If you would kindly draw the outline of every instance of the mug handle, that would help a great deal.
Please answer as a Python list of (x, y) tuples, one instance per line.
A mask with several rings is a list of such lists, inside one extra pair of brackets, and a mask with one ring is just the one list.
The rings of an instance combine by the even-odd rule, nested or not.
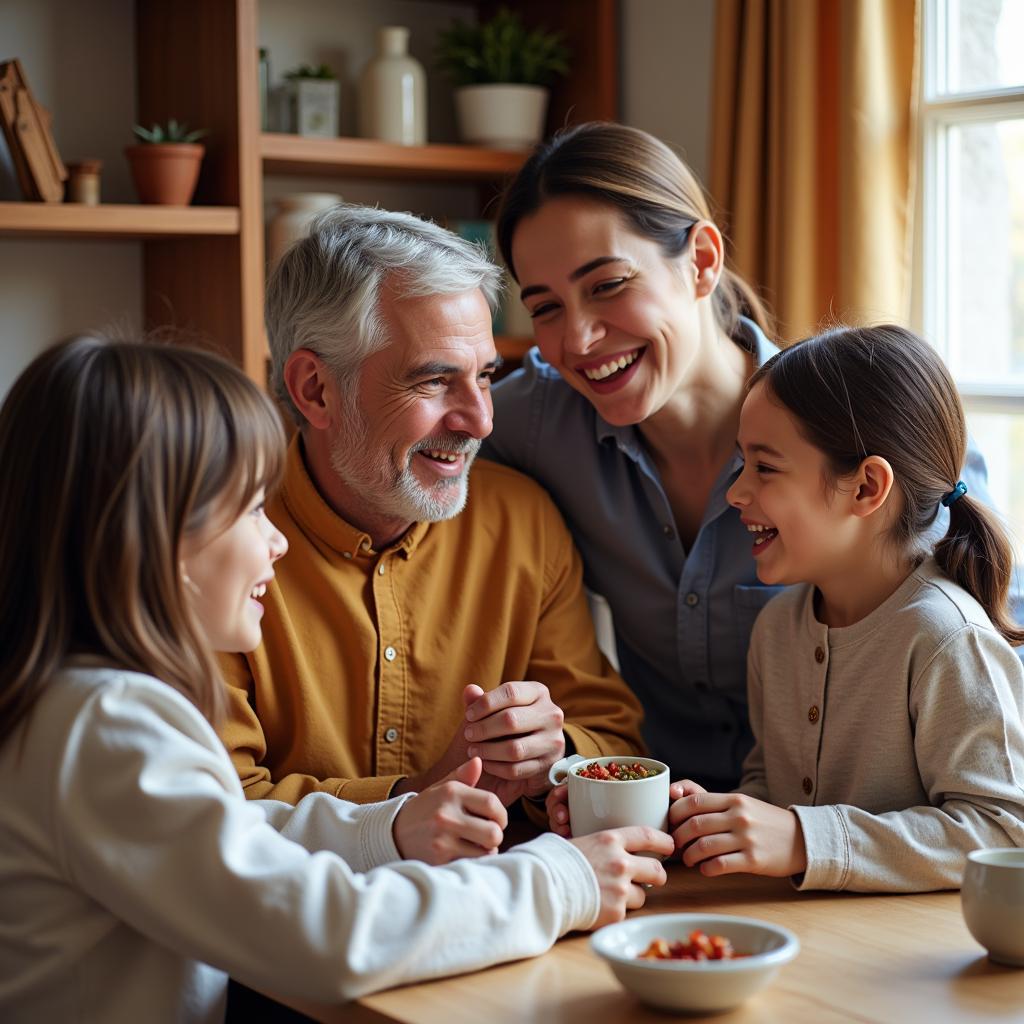
[(575, 753), (562, 758), (555, 762), (549, 770), (548, 777), (549, 782), (553, 787), (563, 784), (566, 780), (569, 774), (569, 770), (573, 765), (587, 759)]

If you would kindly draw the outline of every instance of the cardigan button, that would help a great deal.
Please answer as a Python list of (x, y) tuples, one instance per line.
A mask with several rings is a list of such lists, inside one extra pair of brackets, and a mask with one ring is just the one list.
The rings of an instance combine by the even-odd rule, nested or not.
[(817, 722), (820, 714), (818, 706), (811, 706), (808, 711), (808, 721), (813, 724)]
[(808, 795), (812, 792), (813, 786), (813, 782), (809, 777), (805, 777), (802, 781), (802, 788), (804, 793)]
[(815, 650), (814, 655), (815, 659), (818, 664), (822, 664), (825, 660), (825, 652), (822, 646), (818, 646)]

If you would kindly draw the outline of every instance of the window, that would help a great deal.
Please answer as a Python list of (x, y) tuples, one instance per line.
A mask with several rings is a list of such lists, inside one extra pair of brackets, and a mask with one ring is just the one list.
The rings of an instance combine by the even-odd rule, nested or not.
[(1024, 560), (1024, 0), (923, 0), (923, 21), (920, 185), (916, 243), (915, 308), (919, 328), (939, 348), (959, 386), (967, 413), (969, 430), (987, 459), (991, 496), (1006, 518), (1019, 559)]

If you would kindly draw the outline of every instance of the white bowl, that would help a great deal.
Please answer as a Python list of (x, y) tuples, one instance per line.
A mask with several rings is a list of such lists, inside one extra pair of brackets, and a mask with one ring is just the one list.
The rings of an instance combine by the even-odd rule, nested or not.
[[(593, 951), (606, 960), (622, 985), (644, 1002), (660, 1008), (693, 1012), (726, 1010), (732, 1008), (768, 984), (782, 966), (792, 960), (799, 951), (799, 941), (788, 929), (758, 919), (727, 915), (678, 913), (638, 916), (603, 928), (594, 933), (590, 940)], [(710, 935), (721, 935), (729, 939), (737, 953), (750, 954), (733, 960), (704, 961), (636, 959), (656, 937), (670, 941), (687, 941), (691, 932), (698, 929)]]

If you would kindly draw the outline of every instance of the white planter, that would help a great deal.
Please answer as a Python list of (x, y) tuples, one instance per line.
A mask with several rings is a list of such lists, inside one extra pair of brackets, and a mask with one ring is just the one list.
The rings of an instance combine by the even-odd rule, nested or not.
[(297, 134), (309, 137), (338, 137), (339, 85), (338, 80), (316, 79), (296, 79), (291, 84), (291, 92), (294, 114), (294, 123)]
[(549, 90), (541, 86), (501, 84), (484, 84), (459, 87), (454, 92), (461, 137), (466, 142), (508, 149), (528, 149), (542, 138)]

